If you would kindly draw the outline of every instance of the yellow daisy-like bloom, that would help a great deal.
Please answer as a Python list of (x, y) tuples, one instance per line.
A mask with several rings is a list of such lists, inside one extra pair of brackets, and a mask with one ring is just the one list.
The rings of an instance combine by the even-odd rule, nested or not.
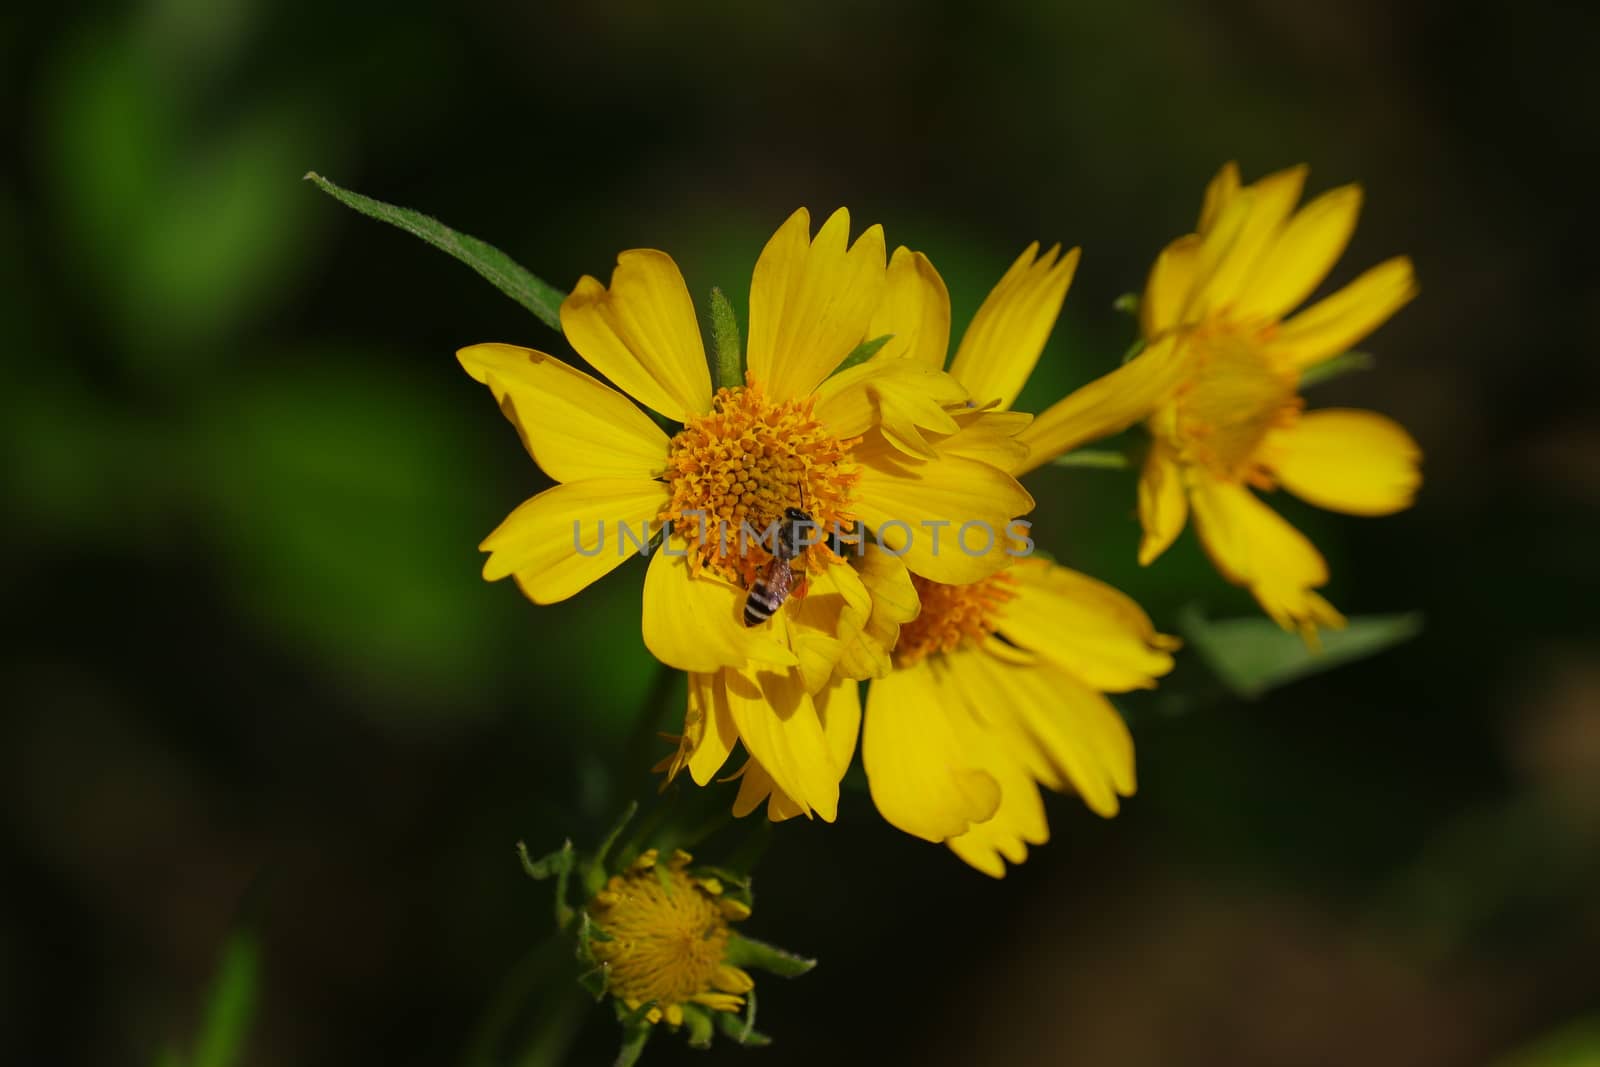
[[(871, 677), (861, 751), (875, 804), (890, 824), (930, 841), (947, 843), (965, 861), (996, 878), (1049, 836), (1039, 787), (1077, 791), (1094, 811), (1109, 817), (1135, 788), (1132, 740), (1104, 693), (1149, 687), (1171, 668), (1175, 640), (1160, 634), (1132, 600), (1103, 583), (1042, 560), (1018, 559), (1002, 572), (961, 584), (910, 574), (888, 553), (868, 552), (855, 566), (871, 595), (871, 613), (859, 639), (843, 657), (825, 706), (826, 734), (841, 771), (848, 765), (862, 714), (856, 678)], [(1078, 252), (1038, 254), (1037, 244), (1026, 250), (993, 290), (966, 331), (950, 369), (975, 402), (937, 447), (1002, 469), (1019, 470), (1031, 465), (1029, 415), (1008, 411), (1041, 354), (1076, 267)], [(945, 362), (950, 326), (948, 290), (926, 257), (901, 247), (890, 262), (888, 289), (869, 333), (895, 337), (874, 361), (900, 360), (939, 370)], [(1083, 390), (1070, 408), (1043, 428), (1061, 449), (1119, 430), (1144, 417), (1176, 376), (1170, 346), (1153, 346), (1152, 351)], [(797, 815), (798, 807), (758, 753), (744, 768), (736, 814), (767, 800), (769, 818)], [(726, 749), (688, 736), (691, 760), (726, 758)], [(716, 693), (700, 705), (717, 714)]]
[(665, 863), (658, 862), (658, 852), (652, 849), (642, 853), (626, 872), (613, 875), (587, 906), (594, 929), (587, 946), (591, 956), (605, 968), (606, 990), (633, 1012), (651, 1003), (645, 1018), (651, 1023), (665, 1022), (674, 1028), (683, 1025), (685, 1005), (699, 1005), (713, 1011), (739, 1012), (755, 983), (747, 971), (726, 962), (731, 922), (747, 918), (751, 910), (741, 902), (723, 895), (723, 885), (714, 877), (695, 877), (688, 869), (693, 857), (679, 850)]
[[(691, 689), (704, 693), (710, 677), (727, 713), (700, 716), (759, 754), (804, 812), (835, 818), (839, 775), (829, 751), (816, 695), (867, 621), (871, 599), (855, 570), (821, 544), (794, 562), (797, 590), (767, 624), (746, 627), (741, 618), (749, 584), (771, 559), (766, 544), (739, 535), (745, 523), (758, 534), (798, 507), (828, 530), (860, 521), (868, 530), (977, 521), (999, 529), (1034, 502), (1009, 474), (931, 443), (956, 428), (950, 410), (965, 405), (965, 392), (950, 376), (899, 361), (834, 370), (866, 337), (886, 284), (882, 228), (873, 225), (850, 245), (848, 212), (840, 209), (811, 240), (809, 214), (801, 208), (782, 225), (760, 255), (751, 282), (746, 384), (713, 391), (701, 336), (683, 277), (669, 255), (648, 249), (621, 253), (609, 287), (584, 276), (561, 307), (562, 328), (575, 350), (622, 392), (542, 352), (501, 344), (476, 345), (457, 353), (467, 372), (490, 388), (537, 464), (559, 484), (522, 504), (484, 542), (487, 580), (513, 576), (529, 598), (547, 604), (573, 595), (643, 549), (651, 533), (670, 521), (673, 534), (651, 560), (644, 582), (642, 625), (645, 644), (662, 662), (700, 677)], [(905, 563), (916, 573), (952, 582), (977, 580), (1005, 565), (1003, 554), (935, 553), (925, 537), (905, 545)], [(683, 426), (669, 436), (634, 401)], [(709, 758), (681, 763), (704, 785)]]
[(1323, 281), (1347, 245), (1361, 207), (1361, 189), (1353, 184), (1324, 193), (1295, 211), (1307, 172), (1304, 166), (1281, 171), (1243, 188), (1231, 162), (1209, 183), (1197, 233), (1178, 239), (1159, 255), (1141, 303), (1141, 330), (1149, 341), (1178, 341), (1188, 368), (1178, 389), (1152, 413), (1148, 425), (1154, 440), (1141, 475), (1138, 500), (1144, 534), (1138, 558), (1148, 565), (1179, 535), (1192, 509), (1198, 536), (1220, 573), (1248, 589), (1273, 620), (1314, 640), (1317, 626), (1343, 626), (1343, 617), (1315, 590), (1328, 582), (1327, 566), (1313, 544), (1251, 492), (1282, 487), (1314, 505), (1353, 515), (1381, 516), (1408, 508), (1420, 483), (1420, 450), (1409, 434), (1390, 418), (1367, 411), (1338, 409), (1304, 412), (1298, 384), (1303, 371), (1352, 348), (1416, 295), (1417, 287), (1409, 258), (1391, 258), (1310, 307), (1290, 315)]

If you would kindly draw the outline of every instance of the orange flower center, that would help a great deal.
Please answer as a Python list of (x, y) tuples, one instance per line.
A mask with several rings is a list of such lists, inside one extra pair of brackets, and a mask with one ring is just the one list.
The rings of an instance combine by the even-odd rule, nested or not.
[[(689, 563), (694, 573), (708, 567), (732, 581), (749, 585), (771, 559), (769, 531), (784, 520), (785, 509), (796, 508), (809, 514), (822, 533), (850, 529), (856, 518), (849, 508), (861, 470), (848, 458), (859, 438), (840, 440), (812, 415), (814, 397), (772, 403), (752, 379), (744, 387), (718, 390), (710, 413), (691, 418), (670, 443), (666, 477), (672, 497), (658, 518), (675, 523), (675, 531), (689, 539)], [(835, 556), (821, 543), (807, 550), (808, 561), (820, 567)]]
[(1219, 478), (1259, 480), (1265, 475), (1257, 467), (1256, 454), (1269, 430), (1294, 424), (1304, 403), (1298, 395), (1298, 375), (1293, 367), (1280, 365), (1260, 341), (1260, 336), (1225, 325), (1200, 327), (1188, 339), (1196, 371), (1179, 391), (1172, 430), (1179, 452), (1186, 461), (1206, 467)]
[(976, 582), (964, 585), (948, 585), (913, 576), (913, 581), (921, 602), (921, 611), (915, 619), (902, 625), (893, 655), (897, 666), (910, 666), (930, 654), (955, 651), (966, 640), (979, 641), (995, 632), (999, 624), (1002, 606), (1015, 596), (1015, 582), (1011, 575), (1002, 572)]

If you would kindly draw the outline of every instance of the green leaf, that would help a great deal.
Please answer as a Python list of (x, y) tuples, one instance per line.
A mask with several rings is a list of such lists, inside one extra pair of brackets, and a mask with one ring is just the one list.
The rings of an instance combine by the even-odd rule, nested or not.
[(850, 352), (832, 373), (837, 374), (870, 359), (875, 355), (894, 337), (891, 333), (862, 342)]
[(1344, 630), (1326, 630), (1320, 634), (1320, 648), (1309, 647), (1299, 634), (1284, 630), (1267, 618), (1249, 618), (1220, 621), (1206, 620), (1193, 604), (1180, 613), (1179, 629), (1217, 676), (1233, 693), (1251, 700), (1276, 687), (1383, 651), (1413, 638), (1422, 630), (1423, 616), (1419, 613), (1350, 618)]
[(807, 973), (816, 966), (817, 960), (799, 956), (761, 941), (745, 937), (738, 933), (731, 933), (726, 947), (725, 961), (733, 966), (744, 967), (755, 967), (783, 977), (796, 977)]
[(711, 312), (714, 346), (714, 377), (718, 387), (733, 389), (744, 385), (744, 377), (741, 339), (737, 318), (731, 303), (719, 287), (711, 289)]
[(1132, 466), (1128, 456), (1123, 453), (1105, 450), (1080, 449), (1060, 456), (1051, 461), (1052, 466), (1085, 468), (1109, 470), (1126, 470)]
[(469, 266), (507, 295), (521, 304), (551, 328), (561, 332), (559, 309), (566, 295), (535, 276), (498, 249), (476, 238), (460, 233), (421, 213), (382, 202), (348, 191), (314, 172), (308, 172), (304, 177), (345, 205), (369, 217), (388, 223), (416, 236)]
[(1117, 297), (1112, 304), (1113, 310), (1131, 316), (1137, 316), (1140, 305), (1140, 294), (1133, 292), (1128, 292)]
[(226, 945), (211, 990), (197, 1047), (188, 1062), (193, 1067), (232, 1067), (240, 1058), (243, 1046), (255, 1013), (260, 971), (259, 948), (253, 935), (243, 931), (232, 934)]
[(1369, 370), (1376, 366), (1376, 358), (1369, 353), (1357, 351), (1349, 351), (1332, 357), (1308, 368), (1301, 373), (1299, 383), (1302, 389), (1328, 381), (1354, 371)]

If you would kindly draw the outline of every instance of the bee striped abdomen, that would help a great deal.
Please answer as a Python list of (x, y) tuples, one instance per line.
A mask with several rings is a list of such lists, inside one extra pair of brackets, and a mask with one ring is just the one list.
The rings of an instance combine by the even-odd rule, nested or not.
[(765, 622), (773, 616), (786, 600), (792, 587), (793, 575), (787, 560), (777, 557), (769, 565), (765, 575), (754, 582), (748, 591), (743, 610), (743, 621), (746, 626), (754, 626)]

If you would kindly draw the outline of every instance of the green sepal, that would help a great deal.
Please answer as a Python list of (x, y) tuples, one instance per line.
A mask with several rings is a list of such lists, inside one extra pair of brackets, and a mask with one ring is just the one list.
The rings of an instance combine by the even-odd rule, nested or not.
[(1350, 618), (1343, 630), (1323, 630), (1319, 636), (1320, 647), (1310, 647), (1302, 637), (1265, 618), (1247, 618), (1219, 621), (1207, 620), (1193, 604), (1179, 613), (1179, 630), (1225, 686), (1241, 698), (1254, 699), (1274, 687), (1382, 652), (1420, 634), (1424, 616), (1414, 613)]
[(686, 1002), (682, 1007), (685, 1028), (687, 1032), (687, 1043), (691, 1048), (706, 1049), (711, 1047), (714, 1033), (714, 1025), (711, 1011), (700, 1005)]
[(516, 847), (523, 870), (532, 880), (541, 881), (554, 876), (557, 880), (555, 892), (555, 921), (558, 929), (566, 929), (571, 922), (574, 913), (567, 901), (568, 883), (571, 872), (576, 862), (576, 854), (570, 839), (565, 841), (561, 849), (550, 853), (537, 860), (531, 858), (524, 842), (519, 841)]
[(593, 857), (584, 867), (582, 875), (586, 896), (591, 898), (604, 887), (608, 878), (606, 863), (611, 851), (622, 832), (633, 818), (638, 808), (637, 802), (630, 802), (602, 841)]
[(716, 1012), (716, 1023), (725, 1035), (739, 1044), (749, 1047), (764, 1047), (771, 1044), (771, 1038), (754, 1029), (756, 1014), (756, 1002), (754, 990), (746, 994), (746, 1010), (743, 1016), (738, 1016), (725, 1012)]
[(1128, 292), (1120, 295), (1113, 301), (1112, 306), (1113, 310), (1131, 316), (1138, 316), (1141, 298), (1137, 292)]
[(864, 341), (848, 354), (832, 373), (837, 374), (872, 358), (894, 337), (891, 333), (879, 337)]
[(580, 987), (593, 996), (596, 1002), (603, 1000), (609, 989), (607, 965), (593, 956), (591, 945), (593, 941), (611, 941), (611, 936), (595, 923), (586, 909), (579, 913), (579, 925), (577, 933), (576, 958), (583, 967), (578, 974), (577, 981)]
[(817, 961), (797, 955), (763, 942), (732, 932), (729, 937), (725, 952), (725, 962), (738, 967), (755, 967), (783, 977), (796, 977), (807, 973), (816, 966)]
[(715, 384), (719, 387), (733, 389), (744, 385), (745, 380), (740, 333), (736, 315), (730, 302), (719, 287), (712, 287), (710, 301), (713, 339), (713, 367)]
[(615, 1067), (631, 1067), (638, 1062), (654, 1028), (651, 1024), (643, 1020), (643, 1013), (647, 1012), (652, 1005), (644, 1005), (625, 1020), (622, 1044), (613, 1063)]
[(1142, 338), (1136, 338), (1124, 352), (1121, 358), (1120, 362), (1123, 366), (1130, 362), (1142, 353), (1146, 346), (1146, 341)]
[(1322, 383), (1355, 371), (1369, 370), (1376, 366), (1376, 358), (1369, 353), (1358, 351), (1347, 351), (1317, 363), (1303, 370), (1300, 375), (1299, 384), (1302, 389)]
[(559, 310), (566, 294), (544, 282), (501, 251), (483, 241), (452, 229), (437, 220), (413, 210), (392, 205), (351, 192), (312, 171), (303, 176), (337, 200), (358, 212), (401, 229), (445, 252), (472, 268), (497, 288), (530, 311), (544, 323), (560, 333), (561, 329)]

